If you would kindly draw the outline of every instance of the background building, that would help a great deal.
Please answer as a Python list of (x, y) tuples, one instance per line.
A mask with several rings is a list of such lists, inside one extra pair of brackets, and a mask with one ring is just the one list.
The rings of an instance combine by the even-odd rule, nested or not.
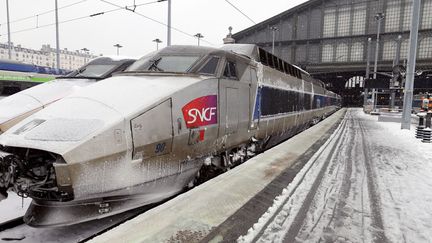
[[(56, 68), (56, 49), (49, 46), (51, 45), (43, 45), (41, 49), (37, 50), (26, 48), (21, 47), (21, 45), (13, 45), (11, 54), (12, 60), (30, 64)], [(89, 62), (92, 59), (96, 57), (96, 56), (82, 50), (70, 51), (66, 48), (60, 51), (60, 68), (69, 70), (73, 70), (78, 68)], [(0, 44), (0, 59), (8, 59), (8, 44)]]
[[(366, 67), (368, 38), (372, 39), (370, 47), (371, 75), (374, 60), (378, 22), (375, 16), (379, 13), (383, 13), (385, 18), (381, 20), (381, 31), (378, 58), (379, 64), (378, 68), (379, 72), (391, 72), (398, 47), (400, 47), (400, 64), (406, 63), (412, 7), (412, 0), (311, 0), (307, 2), (233, 35), (237, 43), (256, 43), (268, 51), (272, 50), (273, 27), (278, 28), (275, 32), (275, 54), (280, 57), (305, 69), (316, 77), (328, 83), (330, 88), (348, 98), (355, 98), (354, 104), (361, 104), (362, 99), (360, 99)], [(416, 84), (422, 83), (425, 88), (432, 85), (428, 75), (431, 75), (432, 65), (432, 0), (423, 0), (421, 8), (417, 69), (421, 75), (416, 78)], [(378, 75), (378, 79), (390, 79), (386, 76)], [(421, 78), (422, 82), (417, 82)]]

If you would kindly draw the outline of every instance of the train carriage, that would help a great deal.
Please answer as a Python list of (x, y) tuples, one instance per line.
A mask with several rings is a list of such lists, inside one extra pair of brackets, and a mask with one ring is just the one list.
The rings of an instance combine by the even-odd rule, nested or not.
[(59, 69), (28, 64), (15, 61), (7, 60), (0, 60), (0, 95), (11, 95), (20, 91), (27, 89), (36, 85), (44, 83), (55, 79), (57, 76), (67, 74), (69, 71), (63, 69)]

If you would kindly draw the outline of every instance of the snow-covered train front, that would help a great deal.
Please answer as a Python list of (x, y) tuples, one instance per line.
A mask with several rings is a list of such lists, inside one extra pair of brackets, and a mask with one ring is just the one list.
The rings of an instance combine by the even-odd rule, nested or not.
[(291, 136), (338, 109), (340, 97), (326, 90), (321, 82), (313, 79), (303, 71), (253, 45), (227, 45), (219, 49), (190, 46), (171, 46), (138, 60), (123, 73), (84, 88), (27, 118), (0, 136), (0, 143), (3, 147), (0, 153), (0, 195), (6, 196), (9, 189), (34, 199), (25, 217), (27, 223), (34, 226), (65, 225), (102, 217), (168, 198), (180, 192), (208, 169), (224, 170), (244, 161), (249, 157)]
[(122, 71), (134, 62), (136, 59), (123, 57), (121, 58), (115, 57), (99, 57), (94, 59), (82, 67), (64, 76), (60, 77), (55, 80), (44, 83), (24, 90), (0, 100), (0, 134), (4, 132), (22, 120), (34, 113), (42, 109), (72, 93), (76, 90), (106, 78), (110, 77), (113, 73)]

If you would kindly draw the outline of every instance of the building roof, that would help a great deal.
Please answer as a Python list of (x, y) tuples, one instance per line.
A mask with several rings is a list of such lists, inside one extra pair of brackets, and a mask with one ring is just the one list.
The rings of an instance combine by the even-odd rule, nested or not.
[(248, 34), (248, 33), (253, 31), (260, 27), (268, 25), (274, 24), (280, 20), (280, 19), (293, 14), (293, 13), (298, 12), (314, 4), (323, 2), (323, 0), (310, 0), (308, 1), (303, 3), (285, 11), (272, 17), (261, 22), (241, 31), (234, 34), (233, 33), (233, 38), (236, 39), (243, 36)]

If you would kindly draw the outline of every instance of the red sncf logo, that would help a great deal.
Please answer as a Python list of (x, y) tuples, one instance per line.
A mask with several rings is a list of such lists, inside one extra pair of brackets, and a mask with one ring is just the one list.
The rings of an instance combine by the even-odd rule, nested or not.
[(205, 96), (197, 98), (193, 100), (187, 104), (182, 108), (182, 112), (186, 123), (187, 128), (194, 128), (213, 124), (217, 124), (217, 95), (208, 95), (210, 96)]

